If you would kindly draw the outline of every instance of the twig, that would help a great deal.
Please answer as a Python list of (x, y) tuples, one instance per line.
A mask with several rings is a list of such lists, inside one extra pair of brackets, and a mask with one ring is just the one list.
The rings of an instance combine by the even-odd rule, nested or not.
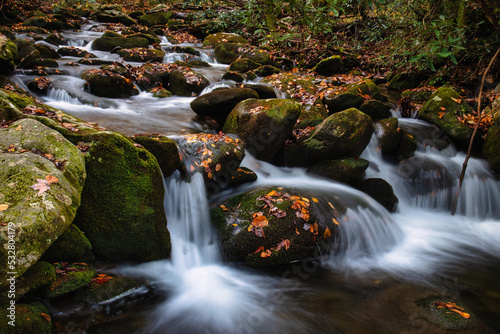
[(474, 129), (473, 133), (470, 140), (468, 149), (466, 157), (463, 164), (458, 186), (455, 194), (451, 214), (455, 215), (457, 208), (459, 195), (463, 182), (468, 162), (470, 158), (472, 151), (473, 144), (475, 137), (480, 125), (482, 117), (481, 108), (481, 102), (483, 90), (486, 79), (487, 74), (491, 68), (496, 59), (500, 52), (500, 47), (491, 60), (483, 75), (479, 93), (478, 102), (478, 109), (477, 107), (478, 117)]

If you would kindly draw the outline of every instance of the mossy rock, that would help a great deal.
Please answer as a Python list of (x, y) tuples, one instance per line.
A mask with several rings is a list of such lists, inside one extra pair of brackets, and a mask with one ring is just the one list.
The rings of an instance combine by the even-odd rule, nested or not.
[(326, 59), (321, 60), (313, 69), (315, 71), (320, 75), (329, 76), (335, 74), (339, 74), (344, 73), (344, 64), (342, 60), (341, 56), (336, 55), (330, 57)]
[[(293, 74), (287, 73), (279, 73), (267, 77), (261, 80), (262, 83), (269, 84), (289, 97), (294, 96), (298, 96), (297, 100), (298, 100), (304, 103), (309, 103), (316, 93), (317, 88), (315, 83), (316, 79), (314, 76), (307, 75), (297, 76)], [(304, 101), (301, 100), (301, 97), (304, 97)]]
[[(81, 153), (78, 149), (60, 134), (37, 121), (32, 119), (23, 119), (13, 123), (7, 128), (0, 129), (0, 162), (3, 167), (0, 171), (0, 204), (5, 204), (9, 207), (0, 213), (0, 219), (8, 224), (0, 227), (3, 243), (7, 246), (8, 236), (15, 235), (16, 245), (16, 263), (10, 267), (4, 266), (0, 267), (0, 271), (4, 276), (7, 271), (13, 271), (21, 275), (40, 258), (49, 247), (68, 227), (75, 216), (86, 175)], [(7, 248), (0, 248), (0, 259), (7, 264)], [(15, 108), (11, 105), (3, 104), (9, 108), (12, 116), (17, 117)], [(36, 184), (42, 187), (43, 191), (37, 191), (32, 187)], [(54, 178), (45, 179), (50, 176), (57, 178), (57, 183)], [(7, 228), (15, 234), (7, 233)]]
[[(140, 33), (133, 33), (127, 36), (132, 37), (144, 38), (147, 39), (150, 45), (155, 44), (160, 44), (161, 42), (160, 38), (153, 33), (155, 32), (148, 33), (144, 33), (138, 32)], [(126, 35), (123, 32), (122, 30), (122, 35)]]
[(257, 174), (248, 168), (246, 167), (238, 167), (231, 177), (230, 183), (230, 187), (236, 187), (243, 184), (248, 183), (255, 182), (258, 178)]
[(82, 49), (74, 47), (62, 47), (58, 49), (58, 53), (62, 56), (67, 56), (83, 58), (97, 58), (97, 56)]
[(22, 59), (26, 57), (32, 52), (36, 50), (35, 44), (27, 40), (23, 39), (17, 39), (13, 40), (13, 42), (16, 46), (17, 53), (16, 54), (15, 61), (17, 64), (21, 62)]
[(363, 112), (372, 118), (372, 119), (377, 120), (388, 118), (392, 116), (391, 110), (393, 105), (376, 100), (366, 100), (358, 109)]
[[(249, 267), (272, 267), (317, 256), (316, 250), (323, 254), (328, 252), (338, 236), (338, 227), (332, 219), (335, 215), (330, 207), (326, 208), (323, 204), (315, 201), (306, 192), (278, 187), (270, 187), (255, 190), (233, 197), (223, 202), (217, 207), (211, 210), (211, 221), (219, 233), (222, 247), (226, 260), (231, 261), (242, 262)], [(268, 202), (272, 204), (274, 215), (269, 215), (270, 209)]]
[[(40, 302), (36, 302), (31, 304), (14, 304), (15, 311), (14, 315), (8, 308), (12, 305), (2, 305), (0, 309), (0, 316), (3, 320), (0, 324), (0, 333), (5, 334), (24, 334), (28, 333), (47, 334), (52, 334), (52, 323), (50, 318), (48, 309)], [(9, 324), (12, 320), (12, 325)]]
[[(65, 270), (64, 274), (57, 274), (56, 279), (43, 289), (42, 294), (45, 298), (53, 298), (61, 296), (77, 290), (89, 284), (96, 275), (95, 270), (87, 265), (73, 264), (68, 264), (63, 267)], [(58, 273), (58, 267), (56, 264), (56, 273)], [(68, 271), (72, 269), (76, 271)]]
[(318, 125), (325, 120), (328, 116), (328, 111), (326, 107), (320, 99), (316, 99), (315, 103), (303, 105), (303, 107), (297, 123), (294, 128), (297, 129), (302, 129), (308, 127), (314, 127)]
[(138, 10), (136, 11), (134, 11), (128, 14), (131, 18), (136, 19), (137, 19), (141, 16), (145, 15), (146, 13), (144, 11)]
[(380, 146), (383, 153), (386, 154), (393, 152), (397, 149), (401, 140), (402, 135), (399, 126), (398, 120), (395, 116), (387, 119), (381, 120), (375, 123), (374, 126), (375, 133), (379, 141)]
[(234, 43), (219, 43), (214, 49), (214, 54), (217, 61), (218, 62), (224, 64), (230, 64), (237, 60), (239, 58), (240, 54), (239, 52), (240, 44)]
[(92, 262), (96, 259), (92, 252), (92, 245), (88, 239), (76, 225), (71, 224), (67, 230), (54, 242), (42, 256), (42, 260), (47, 261), (52, 263), (64, 261), (77, 262)]
[(491, 167), (495, 172), (500, 173), (500, 146), (499, 148), (500, 142), (500, 117), (498, 114), (494, 119), (494, 123), (490, 127), (487, 134), (482, 150), (483, 155), (484, 155), (490, 164)]
[(82, 58), (84, 59), (79, 59), (77, 62), (78, 64), (95, 66), (104, 65), (111, 65), (115, 63), (114, 61), (99, 59), (92, 59)]
[(122, 49), (117, 52), (125, 61), (142, 62), (162, 62), (164, 57), (164, 52), (161, 50), (145, 48), (136, 48), (132, 49)]
[(343, 86), (344, 92), (362, 96), (368, 96), (373, 99), (378, 100), (382, 102), (387, 102), (388, 98), (381, 94), (380, 90), (375, 83), (371, 80), (365, 80), (358, 83), (350, 84)]
[(104, 64), (99, 67), (102, 69), (107, 70), (120, 75), (124, 76), (128, 75), (128, 68), (122, 63), (115, 62), (111, 64)]
[(53, 48), (49, 46), (41, 44), (34, 44), (35, 48), (40, 52), (40, 56), (43, 58), (48, 58), (57, 59), (61, 58), (61, 55)]
[(163, 180), (160, 168), (156, 159), (150, 152), (143, 148), (136, 147), (131, 140), (117, 133), (100, 131), (79, 140), (89, 144), (85, 157), (86, 167), (88, 175), (82, 195), (82, 203), (74, 222), (85, 234), (92, 244), (94, 254), (116, 261), (152, 261), (166, 258), (170, 253), (170, 238), (163, 204), (164, 194)]
[(53, 17), (45, 16), (37, 16), (29, 18), (22, 24), (25, 26), (31, 26), (40, 27), (49, 30), (56, 30), (70, 29), (74, 28), (66, 22), (63, 22), (59, 20), (52, 16)]
[(46, 95), (49, 89), (53, 88), (53, 80), (47, 77), (38, 77), (31, 81), (27, 82), (26, 86), (33, 92), (34, 92), (41, 95)]
[(0, 74), (10, 74), (15, 69), (15, 65), (14, 61), (18, 58), (18, 53), (16, 45), (9, 39), (4, 35), (0, 34)]
[(371, 118), (357, 109), (352, 108), (347, 110), (331, 115), (315, 128), (311, 135), (285, 147), (285, 156), (287, 164), (294, 166), (300, 166), (311, 165), (322, 160), (326, 160), (350, 157), (359, 157), (369, 142), (374, 129), (373, 122)]
[(188, 64), (187, 66), (191, 68), (201, 68), (212, 67), (212, 65), (211, 65), (207, 62), (199, 60), (191, 60), (186, 63)]
[(266, 77), (275, 74), (279, 73), (282, 71), (280, 69), (274, 66), (270, 65), (263, 65), (256, 69), (254, 72), (257, 76), (264, 77)]
[(233, 71), (230, 71), (226, 72), (222, 75), (221, 80), (230, 80), (239, 83), (243, 82), (245, 79), (245, 77), (241, 74), (237, 72)]
[(466, 114), (470, 114), (473, 112), (471, 107), (461, 98), (460, 94), (450, 87), (443, 87), (438, 89), (432, 94), (430, 98), (419, 110), (418, 115), (422, 118), (436, 125), (440, 128), (444, 130), (447, 135), (453, 140), (459, 144), (464, 145), (468, 145), (473, 131), (470, 127), (460, 121), (457, 117)]
[(209, 80), (203, 76), (188, 69), (179, 69), (171, 72), (168, 81), (168, 85), (167, 89), (176, 95), (181, 96), (191, 96), (200, 94), (209, 84)]
[(137, 143), (143, 146), (154, 155), (158, 162), (163, 174), (163, 177), (167, 177), (180, 167), (181, 162), (177, 145), (173, 140), (165, 136), (144, 134), (140, 134), (133, 136), (133, 140)]
[(258, 95), (256, 91), (250, 88), (244, 88), (236, 87), (234, 88), (226, 88), (218, 89), (200, 96), (193, 100), (190, 104), (191, 107), (196, 114), (203, 116), (208, 116), (216, 120), (221, 127), (223, 126), (226, 119), (229, 114), (238, 103), (247, 99), (252, 98), (257, 99)]
[(268, 99), (277, 98), (276, 92), (274, 91), (273, 87), (270, 86), (265, 84), (253, 83), (244, 83), (243, 86), (244, 88), (248, 88), (252, 89), (256, 91), (259, 99)]
[(74, 293), (73, 298), (79, 301), (87, 303), (94, 304), (106, 301), (116, 297), (124, 293), (133, 289), (136, 289), (143, 285), (143, 282), (135, 278), (123, 276), (107, 275), (106, 276), (107, 281), (100, 283), (97, 280), (78, 290)]
[(197, 56), (201, 56), (201, 55), (200, 51), (199, 51), (194, 48), (190, 46), (174, 46), (167, 49), (168, 52), (179, 53), (184, 53), (193, 55)]
[(273, 58), (269, 52), (267, 51), (253, 46), (235, 43), (219, 43), (214, 49), (214, 55), (217, 61), (218, 62), (224, 64), (231, 64), (239, 58), (247, 58), (253, 61), (262, 65), (271, 65), (276, 67), (280, 66)]
[(401, 160), (403, 159), (407, 159), (413, 156), (418, 146), (418, 142), (416, 137), (411, 134), (410, 134), (403, 130), (400, 130), (400, 135), (401, 135), (399, 143), (395, 152), (397, 157), (401, 158)]
[(435, 90), (424, 90), (420, 89), (414, 90), (409, 89), (402, 92), (401, 95), (402, 98), (409, 98), (412, 102), (421, 103), (426, 101), (430, 98), (434, 91)]
[(257, 75), (252, 71), (249, 71), (245, 73), (244, 76), (247, 81), (252, 81), (256, 79), (257, 79)]
[(342, 94), (325, 96), (324, 98), (324, 102), (327, 106), (330, 114), (338, 112), (351, 108), (358, 108), (362, 105), (365, 100), (363, 97), (356, 94), (346, 93), (340, 93)]
[(240, 73), (244, 73), (258, 68), (262, 65), (247, 58), (240, 58), (242, 59), (238, 59), (231, 63), (229, 67), (229, 71), (235, 71)]
[(90, 93), (91, 93), (97, 96), (113, 98), (126, 98), (139, 93), (131, 80), (120, 75), (106, 70), (98, 69), (91, 69), (93, 70), (88, 70), (81, 74), (81, 78), (87, 81)]
[[(15, 282), (15, 300), (18, 301), (26, 295), (39, 289), (49, 284), (56, 279), (56, 275), (54, 266), (48, 262), (42, 261), (38, 261), (20, 277), (17, 278)], [(8, 286), (2, 292), (0, 299), (0, 304), (6, 304), (10, 302), (8, 294)]]
[(324, 160), (317, 163), (307, 169), (307, 173), (312, 174), (334, 180), (340, 182), (350, 184), (359, 179), (368, 167), (369, 163), (367, 160), (359, 158), (345, 158), (347, 159), (331, 160)]
[(158, 87), (158, 86), (167, 87), (170, 74), (173, 70), (170, 64), (156, 63), (149, 64), (145, 64), (140, 67), (140, 72), (142, 76), (136, 79), (137, 85), (142, 89), (146, 90)]
[(92, 49), (96, 50), (105, 51), (110, 51), (117, 47), (128, 49), (135, 48), (148, 48), (149, 42), (146, 38), (138, 37), (101, 37), (94, 40), (92, 44)]
[(289, 99), (268, 99), (264, 100), (248, 99), (239, 103), (231, 112), (227, 118), (223, 128), (223, 132), (237, 134), (244, 142), (247, 149), (256, 157), (261, 160), (270, 161), (283, 146), (285, 141), (291, 133), (296, 122), (302, 110), (300, 103)]
[(149, 27), (155, 26), (158, 25), (165, 25), (173, 15), (173, 12), (169, 11), (158, 11), (152, 13), (146, 14), (139, 17), (138, 16), (138, 20), (139, 24)]
[(388, 85), (389, 90), (404, 90), (416, 88), (421, 85), (424, 81), (428, 79), (428, 76), (424, 74), (415, 72), (406, 72), (404, 73), (396, 74), (389, 80)]
[(64, 44), (65, 42), (64, 38), (63, 38), (59, 33), (55, 32), (50, 34), (45, 38), (45, 41), (56, 46)]
[(359, 190), (364, 192), (369, 195), (373, 198), (383, 206), (390, 212), (395, 212), (399, 201), (397, 197), (394, 193), (392, 186), (386, 181), (382, 179), (378, 178), (370, 178), (356, 183), (355, 187)]
[(173, 96), (173, 93), (162, 87), (156, 87), (147, 91), (153, 94), (153, 97), (160, 98), (167, 98)]
[(214, 48), (218, 45), (222, 43), (235, 43), (246, 44), (250, 43), (244, 38), (240, 35), (233, 33), (226, 33), (222, 32), (220, 33), (212, 34), (207, 36), (203, 41), (202, 47), (210, 47)]
[(44, 67), (48, 67), (55, 68), (59, 67), (59, 65), (57, 61), (53, 59), (41, 58), (35, 58), (31, 67), (37, 67), (35, 66)]
[(136, 24), (137, 23), (133, 18), (126, 14), (112, 15), (104, 13), (100, 13), (95, 16), (95, 20), (99, 22), (110, 23), (120, 23), (126, 26), (131, 26)]

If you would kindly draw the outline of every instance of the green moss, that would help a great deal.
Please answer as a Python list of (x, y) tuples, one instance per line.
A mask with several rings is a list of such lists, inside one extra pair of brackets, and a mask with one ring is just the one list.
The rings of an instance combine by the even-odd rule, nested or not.
[(143, 15), (138, 18), (139, 24), (149, 27), (155, 26), (158, 25), (165, 25), (173, 15), (173, 12), (169, 11), (159, 11), (152, 13)]
[(3, 304), (0, 308), (0, 316), (2, 320), (0, 323), (0, 334), (24, 334), (28, 333), (47, 334), (52, 334), (52, 323), (48, 317), (49, 312), (43, 304), (39, 302), (36, 302), (31, 304), (15, 304), (15, 326), (10, 326), (7, 322), (11, 320), (8, 316), (9, 312), (6, 308), (10, 306)]
[(361, 82), (353, 84), (346, 85), (345, 88), (346, 88), (345, 93), (348, 93), (356, 95), (367, 95), (374, 99), (379, 101), (386, 102), (388, 98), (381, 94), (380, 90), (374, 82), (370, 80), (366, 80)]
[(150, 152), (154, 155), (158, 162), (163, 173), (163, 177), (168, 177), (176, 170), (180, 167), (180, 160), (178, 148), (176, 143), (171, 139), (165, 136), (143, 135), (137, 135), (133, 137), (134, 141), (143, 146)]
[(45, 298), (53, 298), (58, 297), (77, 290), (85, 286), (91, 282), (95, 275), (94, 269), (88, 267), (86, 268), (80, 268), (81, 271), (69, 271), (64, 274), (66, 275), (57, 275), (56, 280), (52, 281), (50, 285), (45, 288), (42, 293)]
[(110, 51), (116, 47), (120, 47), (128, 49), (133, 48), (148, 48), (149, 43), (147, 39), (139, 37), (103, 37), (95, 39), (92, 45), (92, 49), (97, 50), (106, 51)]
[(95, 281), (75, 292), (74, 297), (76, 300), (88, 303), (99, 303), (111, 299), (132, 289), (139, 288), (142, 284), (142, 282), (134, 278), (122, 276), (117, 276), (111, 275), (112, 278), (108, 278), (108, 280), (102, 283)]
[(231, 71), (235, 71), (240, 73), (244, 73), (258, 68), (262, 65), (247, 58), (240, 58), (242, 59), (238, 59), (230, 64), (229, 69)]
[(162, 50), (143, 48), (136, 48), (134, 49), (123, 49), (118, 51), (118, 54), (122, 57), (127, 61), (142, 62), (163, 62), (164, 53)]
[(248, 42), (246, 39), (241, 36), (237, 34), (231, 33), (218, 33), (207, 36), (204, 40), (202, 46), (205, 47), (210, 47), (215, 48), (218, 44), (223, 43), (229, 42), (230, 43), (236, 43), (247, 44)]
[(75, 224), (71, 224), (67, 230), (55, 241), (43, 255), (41, 259), (51, 262), (69, 261), (84, 262), (91, 262), (96, 259), (92, 253), (92, 246), (90, 242), (87, 238)]
[(344, 72), (344, 65), (341, 56), (336, 55), (322, 60), (312, 69), (315, 71), (319, 74), (322, 75), (329, 76), (327, 75), (339, 74)]

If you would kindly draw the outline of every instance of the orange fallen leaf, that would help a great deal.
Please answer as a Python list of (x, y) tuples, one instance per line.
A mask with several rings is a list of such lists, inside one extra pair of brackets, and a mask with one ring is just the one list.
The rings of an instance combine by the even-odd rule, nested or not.
[(332, 237), (332, 234), (330, 229), (328, 228), (327, 227), (323, 235), (323, 238), (326, 239), (329, 237)]
[(444, 111), (442, 111), (438, 112), (438, 114), (440, 119), (444, 117), (445, 113)]
[(332, 216), (332, 221), (334, 224), (339, 225), (339, 222), (333, 217)]
[(263, 227), (268, 225), (269, 223), (267, 219), (264, 215), (261, 214), (261, 215), (254, 216), (252, 223), (253, 226), (258, 227)]
[(273, 190), (266, 195), (271, 197), (274, 196), (277, 192), (274, 190)]
[(59, 181), (57, 178), (51, 175), (47, 175), (46, 178), (46, 180), (49, 184), (56, 183)]
[(463, 313), (464, 309), (456, 305), (456, 303), (452, 303), (450, 302), (446, 303), (441, 301), (434, 301), (434, 305), (438, 307), (439, 308), (446, 308), (453, 312), (454, 312), (460, 315), (466, 319), (470, 318), (470, 314), (464, 312)]
[(313, 202), (318, 203), (318, 199), (313, 197), (312, 198)]
[(215, 168), (216, 172), (220, 171), (222, 167), (221, 168), (221, 164), (217, 164)]
[(255, 254), (261, 252), (265, 250), (265, 247), (263, 246), (259, 246), (256, 250), (256, 251), (251, 254)]
[(9, 206), (8, 204), (0, 204), (0, 212), (3, 211), (7, 210)]
[(260, 257), (265, 258), (269, 257), (270, 255), (271, 257), (271, 252), (269, 249), (264, 251), (260, 254)]
[(51, 319), (50, 315), (49, 315), (45, 313), (41, 313), (40, 315), (47, 321), (50, 322), (51, 320)]
[(228, 211), (227, 207), (221, 204), (220, 207), (223, 211)]

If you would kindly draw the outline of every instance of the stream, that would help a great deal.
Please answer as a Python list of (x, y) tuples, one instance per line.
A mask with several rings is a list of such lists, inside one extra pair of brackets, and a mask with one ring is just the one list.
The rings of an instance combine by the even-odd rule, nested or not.
[[(450, 216), (450, 207), (465, 154), (450, 145), (443, 145), (444, 138), (431, 124), (415, 119), (400, 119), (400, 126), (415, 135), (420, 142), (415, 156), (400, 164), (383, 159), (375, 135), (361, 157), (371, 161), (365, 177), (381, 177), (390, 183), (399, 199), (398, 212), (391, 214), (369, 196), (343, 184), (310, 176), (301, 168), (277, 167), (247, 155), (242, 164), (258, 173), (258, 181), (222, 193), (208, 200), (202, 177), (197, 174), (187, 183), (178, 172), (165, 179), (165, 206), (172, 243), (171, 259), (117, 268), (119, 272), (148, 279), (155, 288), (154, 292), (135, 292), (143, 298), (132, 306), (120, 301), (98, 308), (71, 308), (75, 305), (54, 306), (57, 311), (54, 317), (64, 332), (79, 333), (363, 333), (425, 333), (431, 330), (419, 317), (419, 311), (410, 307), (411, 302), (433, 295), (446, 295), (451, 292), (467, 305), (468, 309), (495, 332), (500, 332), (500, 209), (500, 182), (490, 171), (486, 161), (472, 158), (469, 164), (456, 216)], [(267, 271), (256, 270), (223, 261), (216, 234), (210, 223), (209, 209), (220, 201), (249, 190), (266, 185), (290, 186), (313, 192), (317, 196), (333, 196), (348, 208), (349, 223), (341, 224), (345, 245), (342, 252)], [(55, 85), (47, 95), (38, 97), (48, 104), (89, 122), (129, 135), (146, 132), (172, 136), (210, 131), (205, 124), (199, 122), (188, 104), (195, 98), (175, 96), (161, 99), (143, 91), (129, 99), (113, 99), (97, 97), (85, 91), (80, 74), (92, 66), (75, 67), (63, 65), (79, 58), (63, 57), (57, 61), (66, 75), (51, 75)], [(121, 60), (117, 54), (91, 50), (92, 41), (103, 34), (89, 30), (97, 22), (88, 22), (80, 31), (62, 32), (68, 43), (96, 54), (102, 60)], [(202, 53), (199, 59), (209, 62), (213, 67), (195, 71), (206, 76), (212, 83), (205, 92), (225, 84), (218, 81), (228, 66), (215, 63), (211, 50), (202, 49), (200, 44), (180, 44), (194, 47)], [(17, 74), (11, 79), (23, 88), (37, 76)], [(187, 55), (171, 53), (165, 55), (164, 62), (173, 62)], [(165, 48), (170, 45), (164, 37), (160, 46)]]

